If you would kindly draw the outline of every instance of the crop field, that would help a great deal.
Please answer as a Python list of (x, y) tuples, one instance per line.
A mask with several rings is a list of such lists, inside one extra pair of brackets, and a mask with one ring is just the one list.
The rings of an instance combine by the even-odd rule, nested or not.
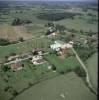
[(3, 25), (1, 26), (0, 24), (0, 38), (8, 39), (10, 41), (16, 41), (21, 37), (23, 37), (24, 40), (29, 39), (33, 36), (32, 35), (28, 33), (27, 32), (24, 26), (13, 26), (7, 25)]
[(87, 65), (86, 63), (87, 67), (90, 77), (90, 79), (94, 88), (97, 90), (97, 86), (98, 82), (97, 79), (98, 81), (98, 75), (97, 77), (98, 71), (98, 57), (97, 59), (98, 55), (96, 52), (95, 54), (93, 54), (87, 61)]
[(40, 38), (40, 36), (45, 34), (46, 27), (45, 29), (44, 26), (40, 25), (30, 25), (26, 26), (28, 25), (22, 26), (24, 25), (20, 26), (16, 26), (4, 25), (1, 26), (0, 24), (0, 38), (8, 39), (10, 41), (19, 41), (17, 40), (21, 37), (25, 40), (30, 39), (34, 37), (39, 36)]
[(88, 88), (84, 85), (83, 81), (77, 76), (76, 75), (76, 74), (72, 72), (65, 75), (62, 75), (58, 77), (42, 82), (41, 83), (34, 86), (20, 95), (15, 98), (15, 100), (28, 100), (26, 99), (30, 100), (34, 99), (35, 100), (96, 100), (96, 96), (90, 92)]

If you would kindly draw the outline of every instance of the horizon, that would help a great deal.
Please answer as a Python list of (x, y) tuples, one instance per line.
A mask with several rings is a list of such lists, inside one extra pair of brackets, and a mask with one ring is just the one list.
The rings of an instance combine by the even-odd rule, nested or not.
[(45, 1), (43, 2), (52, 1), (61, 1), (74, 2), (98, 2), (98, 0), (0, 0), (1, 1)]

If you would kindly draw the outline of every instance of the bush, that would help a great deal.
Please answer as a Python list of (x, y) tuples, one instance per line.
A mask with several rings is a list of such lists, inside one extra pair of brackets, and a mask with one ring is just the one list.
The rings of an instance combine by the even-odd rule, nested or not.
[(10, 69), (11, 68), (6, 65), (4, 65), (3, 67), (2, 65), (2, 70), (5, 72), (9, 71)]
[(10, 44), (9, 40), (0, 38), (0, 46), (4, 46)]
[(74, 68), (74, 72), (80, 77), (86, 77), (86, 73), (83, 68), (79, 67), (78, 66), (75, 70)]
[(17, 39), (21, 42), (25, 42), (24, 41), (23, 37), (19, 37), (19, 39)]
[(56, 70), (56, 68), (53, 64), (52, 66), (52, 70)]
[(19, 93), (15, 90), (13, 90), (13, 94), (12, 92), (13, 96), (17, 96), (18, 94)]

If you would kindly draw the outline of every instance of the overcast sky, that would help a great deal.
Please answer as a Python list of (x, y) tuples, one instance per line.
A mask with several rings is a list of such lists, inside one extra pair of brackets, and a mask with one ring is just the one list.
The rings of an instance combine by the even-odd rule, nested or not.
[(0, 0), (1, 1), (99, 1), (97, 0)]
[(99, 1), (97, 0), (0, 0), (1, 1)]

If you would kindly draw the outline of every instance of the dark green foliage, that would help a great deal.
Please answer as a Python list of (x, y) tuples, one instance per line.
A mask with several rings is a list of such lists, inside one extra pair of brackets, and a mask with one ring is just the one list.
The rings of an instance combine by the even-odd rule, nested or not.
[(19, 93), (15, 90), (13, 90), (13, 94), (12, 92), (13, 96), (17, 96), (18, 94)]
[(91, 46), (85, 47), (81, 44), (79, 45), (75, 44), (74, 47), (77, 52), (82, 60), (85, 61), (94, 53), (96, 49), (95, 48)]
[(6, 92), (11, 88), (8, 86), (6, 87), (5, 87), (4, 91)]
[(12, 52), (11, 54), (10, 52), (10, 56), (16, 56), (16, 53)]
[(0, 46), (4, 46), (10, 44), (9, 40), (0, 38)]
[(45, 20), (53, 21), (57, 21), (67, 18), (72, 18), (76, 15), (82, 15), (78, 13), (62, 12), (43, 12), (45, 13), (41, 13), (37, 15), (37, 18)]
[(63, 71), (58, 72), (61, 74), (65, 74), (65, 72)]
[(11, 68), (6, 65), (4, 65), (3, 67), (2, 65), (2, 70), (5, 72), (9, 71), (10, 69)]
[(22, 20), (18, 18), (15, 18), (12, 23), (13, 26), (15, 26), (19, 25), (33, 23), (29, 20)]
[(24, 41), (23, 37), (19, 37), (19, 41), (21, 42), (25, 42)]
[(53, 64), (52, 66), (52, 70), (56, 70), (56, 68)]
[(48, 22), (45, 26), (50, 27), (54, 27), (54, 24), (52, 22)]
[(65, 28), (66, 29), (64, 25), (55, 24), (57, 25), (55, 26), (57, 31), (58, 29), (60, 32), (64, 32)]
[(13, 20), (12, 25), (16, 26), (17, 25), (21, 25), (22, 23), (22, 21), (18, 18), (17, 18)]
[(85, 70), (80, 67), (76, 67), (78, 68), (74, 69), (74, 72), (80, 77), (86, 77), (86, 72), (84, 71)]

